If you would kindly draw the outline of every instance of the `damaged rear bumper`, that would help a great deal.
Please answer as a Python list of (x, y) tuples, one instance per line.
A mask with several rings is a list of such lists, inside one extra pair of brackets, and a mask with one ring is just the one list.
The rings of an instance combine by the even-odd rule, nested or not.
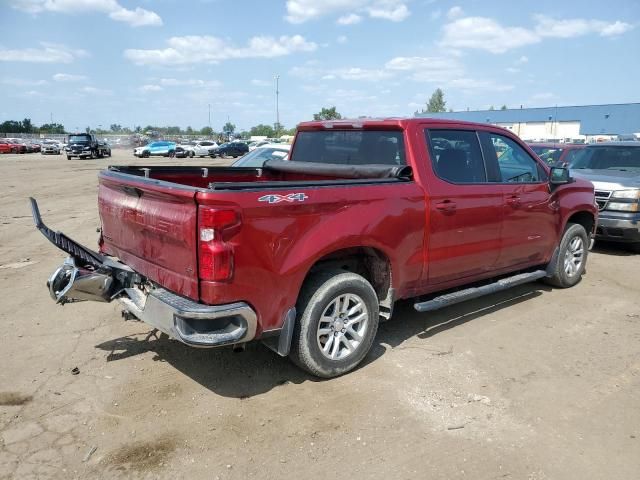
[(127, 312), (184, 344), (197, 347), (212, 347), (249, 342), (255, 338), (257, 325), (257, 314), (245, 301), (221, 305), (205, 305), (181, 296), (153, 284), (124, 264), (82, 246), (60, 232), (53, 232), (42, 222), (36, 201), (32, 199), (32, 210), (36, 227), (56, 246), (70, 255), (59, 268), (55, 270), (47, 283), (52, 299), (59, 304), (87, 301), (109, 302), (118, 300)]

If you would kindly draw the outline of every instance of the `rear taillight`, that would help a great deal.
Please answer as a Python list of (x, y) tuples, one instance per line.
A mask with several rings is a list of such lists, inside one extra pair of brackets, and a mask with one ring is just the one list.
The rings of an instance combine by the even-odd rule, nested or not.
[(235, 210), (206, 207), (200, 207), (198, 218), (199, 268), (199, 279), (207, 281), (229, 281), (233, 276), (233, 248), (227, 241), (237, 230), (240, 226), (240, 216)]

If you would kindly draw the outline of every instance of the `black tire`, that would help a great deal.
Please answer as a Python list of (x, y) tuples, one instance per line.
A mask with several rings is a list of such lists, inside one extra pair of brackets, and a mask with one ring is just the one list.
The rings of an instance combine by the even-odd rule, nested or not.
[[(298, 313), (294, 330), (290, 355), (291, 360), (301, 368), (318, 377), (330, 378), (342, 375), (354, 369), (366, 356), (372, 345), (377, 331), (379, 319), (379, 305), (377, 296), (371, 284), (360, 275), (342, 270), (328, 270), (314, 275), (307, 280), (301, 291), (296, 307)], [(330, 359), (322, 353), (318, 332), (321, 316), (332, 307), (335, 300), (346, 294), (355, 295), (363, 303), (366, 310), (360, 310), (366, 317), (361, 339), (352, 352), (346, 354), (345, 358)], [(331, 332), (325, 338), (325, 346), (335, 343), (331, 335), (344, 337), (348, 341), (348, 334), (353, 339), (350, 332), (344, 333), (348, 328), (343, 318), (340, 322), (341, 333), (334, 330), (335, 323), (331, 325)], [(342, 341), (338, 340), (338, 355), (344, 352)], [(328, 348), (328, 353), (334, 348)], [(345, 309), (350, 307), (348, 303)]]
[(150, 152), (148, 151), (143, 151), (142, 156), (142, 158), (149, 158), (150, 156)]
[(67, 160), (71, 160), (72, 157), (68, 155), (67, 156)]
[(175, 151), (169, 151), (168, 153), (168, 157), (170, 158), (174, 158), (175, 156)]
[[(560, 244), (555, 267), (555, 273), (552, 277), (545, 279), (545, 282), (553, 286), (561, 288), (568, 288), (572, 287), (578, 283), (585, 272), (590, 242), (585, 228), (579, 224), (569, 223), (566, 227), (562, 238)], [(580, 263), (574, 272), (568, 272), (566, 268), (565, 258), (569, 258), (570, 254), (570, 247), (576, 239), (582, 240), (582, 255)], [(574, 259), (578, 257), (573, 255)]]
[(188, 155), (190, 157), (188, 158), (193, 158), (195, 154), (194, 153), (193, 151), (190, 151)]

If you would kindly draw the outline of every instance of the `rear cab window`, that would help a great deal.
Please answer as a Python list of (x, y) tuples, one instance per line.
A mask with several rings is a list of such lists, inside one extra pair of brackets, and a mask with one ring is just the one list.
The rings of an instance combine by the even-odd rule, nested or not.
[(290, 155), (290, 161), (323, 163), (345, 165), (406, 165), (404, 138), (402, 130), (332, 130), (328, 131), (318, 130), (298, 131), (298, 133)]

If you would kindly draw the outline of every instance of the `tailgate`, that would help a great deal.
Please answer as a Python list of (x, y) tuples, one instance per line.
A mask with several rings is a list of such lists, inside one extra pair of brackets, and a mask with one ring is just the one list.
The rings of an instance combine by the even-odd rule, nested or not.
[(173, 292), (198, 300), (197, 255), (197, 241), (196, 237), (197, 209), (195, 201), (195, 189), (151, 181), (145, 181), (123, 174), (108, 173), (100, 173), (99, 186), (99, 211), (102, 225), (103, 251), (118, 258), (139, 273)]

